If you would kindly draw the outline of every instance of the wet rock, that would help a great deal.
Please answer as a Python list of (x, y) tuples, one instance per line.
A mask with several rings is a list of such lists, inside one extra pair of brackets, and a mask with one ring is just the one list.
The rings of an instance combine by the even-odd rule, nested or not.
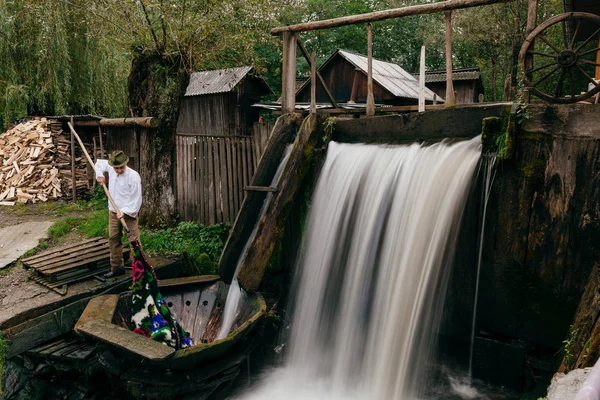
[(53, 366), (49, 364), (43, 363), (38, 365), (36, 369), (35, 368), (34, 376), (39, 379), (50, 379), (54, 374), (56, 370), (54, 366)]
[(548, 390), (547, 400), (564, 400), (575, 399), (576, 394), (583, 385), (589, 373), (591, 372), (592, 368), (586, 368), (584, 369), (577, 369), (572, 371), (565, 375), (564, 373), (557, 373), (552, 380), (552, 382)]
[(25, 387), (18, 392), (11, 400), (43, 400), (50, 399), (46, 395), (48, 383), (45, 381), (33, 379), (29, 379), (26, 383)]
[(31, 377), (31, 373), (24, 368), (13, 361), (6, 361), (5, 368), (5, 373), (2, 379), (3, 396), (0, 396), (0, 400), (10, 399), (24, 387)]

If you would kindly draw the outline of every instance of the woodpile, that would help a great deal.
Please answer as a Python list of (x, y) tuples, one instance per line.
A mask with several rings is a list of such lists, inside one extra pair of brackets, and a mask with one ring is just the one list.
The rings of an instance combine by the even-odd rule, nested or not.
[[(62, 124), (57, 121), (48, 121), (45, 117), (25, 122), (15, 126), (0, 135), (0, 205), (13, 205), (17, 203), (34, 203), (39, 201), (44, 202), (61, 198), (72, 198), (71, 142), (62, 135)], [(78, 191), (88, 191), (90, 187), (87, 168), (83, 159), (78, 156), (75, 167), (76, 185)]]

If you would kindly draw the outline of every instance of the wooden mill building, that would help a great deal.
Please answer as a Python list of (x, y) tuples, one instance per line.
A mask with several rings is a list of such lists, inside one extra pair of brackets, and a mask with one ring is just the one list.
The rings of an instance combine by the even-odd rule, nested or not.
[[(484, 93), (484, 89), (479, 68), (465, 68), (463, 69), (453, 69), (453, 80), (452, 78), (456, 99), (456, 104), (469, 104), (479, 102), (479, 95)], [(441, 71), (426, 71), (425, 76), (425, 84), (427, 88), (436, 93), (439, 98), (446, 98), (446, 92), (447, 76), (445, 70)], [(418, 80), (418, 72), (412, 75)]]
[[(339, 103), (366, 103), (367, 99), (368, 67), (368, 57), (342, 50), (338, 50), (318, 68), (335, 101)], [(419, 90), (419, 82), (416, 78), (396, 64), (372, 58), (373, 78), (373, 96), (376, 104), (393, 106), (414, 105), (418, 104)], [(296, 92), (296, 102), (310, 102), (310, 81), (306, 81)], [(317, 85), (316, 99), (317, 103), (329, 103), (329, 100), (321, 85)], [(434, 99), (434, 92), (425, 88), (425, 102), (432, 103)]]
[(233, 223), (245, 194), (245, 189), (248, 185), (261, 155), (270, 127), (265, 124), (259, 124), (259, 109), (250, 106), (259, 101), (261, 97), (273, 93), (264, 80), (254, 74), (254, 68), (250, 66), (228, 69), (197, 72), (191, 74), (189, 83), (181, 103), (176, 133), (176, 162), (175, 181), (176, 209), (182, 220), (210, 225), (223, 222)]

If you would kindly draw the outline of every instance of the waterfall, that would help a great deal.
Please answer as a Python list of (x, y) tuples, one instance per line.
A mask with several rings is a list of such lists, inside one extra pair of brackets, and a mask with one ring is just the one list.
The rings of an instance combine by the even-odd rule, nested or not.
[[(221, 327), (216, 339), (222, 339), (228, 336), (234, 323), (236, 317), (239, 311), (239, 303), (243, 300), (245, 295), (244, 290), (240, 288), (239, 283), (237, 278), (242, 261), (246, 255), (249, 244), (254, 240), (258, 229), (259, 222), (266, 212), (267, 207), (270, 203), (273, 196), (272, 192), (268, 192), (263, 203), (262, 207), (253, 230), (245, 244), (240, 254), (225, 303), (225, 308), (223, 312)], [(270, 186), (277, 186), (279, 178), (289, 158), (291, 152), (292, 146), (288, 145), (275, 173)]]
[(243, 395), (245, 399), (315, 400), (320, 399), (389, 399), (410, 400), (422, 398), (428, 362), (435, 345), (458, 228), (482, 149), (479, 138), (455, 143), (443, 142), (430, 145), (385, 146), (330, 143), (327, 156), (313, 197), (302, 250), (296, 268), (291, 330), (285, 365), (273, 371), (258, 384)]

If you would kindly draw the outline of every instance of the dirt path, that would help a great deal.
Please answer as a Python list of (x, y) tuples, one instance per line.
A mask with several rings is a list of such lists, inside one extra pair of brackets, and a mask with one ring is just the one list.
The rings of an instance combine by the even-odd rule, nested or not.
[[(31, 272), (25, 269), (19, 260), (12, 265), (0, 271), (0, 323), (21, 312), (65, 298), (65, 297), (32, 281), (28, 280), (28, 276)], [(56, 202), (52, 204), (46, 203), (21, 205), (12, 207), (0, 206), (0, 228), (11, 226), (26, 222), (57, 221), (65, 217), (80, 216), (94, 211), (86, 211), (73, 204)], [(56, 248), (79, 242), (85, 239), (82, 235), (73, 232), (69, 232), (58, 240), (47, 240), (48, 249)], [(103, 283), (93, 280), (70, 285), (67, 296), (71, 296), (94, 288)]]

